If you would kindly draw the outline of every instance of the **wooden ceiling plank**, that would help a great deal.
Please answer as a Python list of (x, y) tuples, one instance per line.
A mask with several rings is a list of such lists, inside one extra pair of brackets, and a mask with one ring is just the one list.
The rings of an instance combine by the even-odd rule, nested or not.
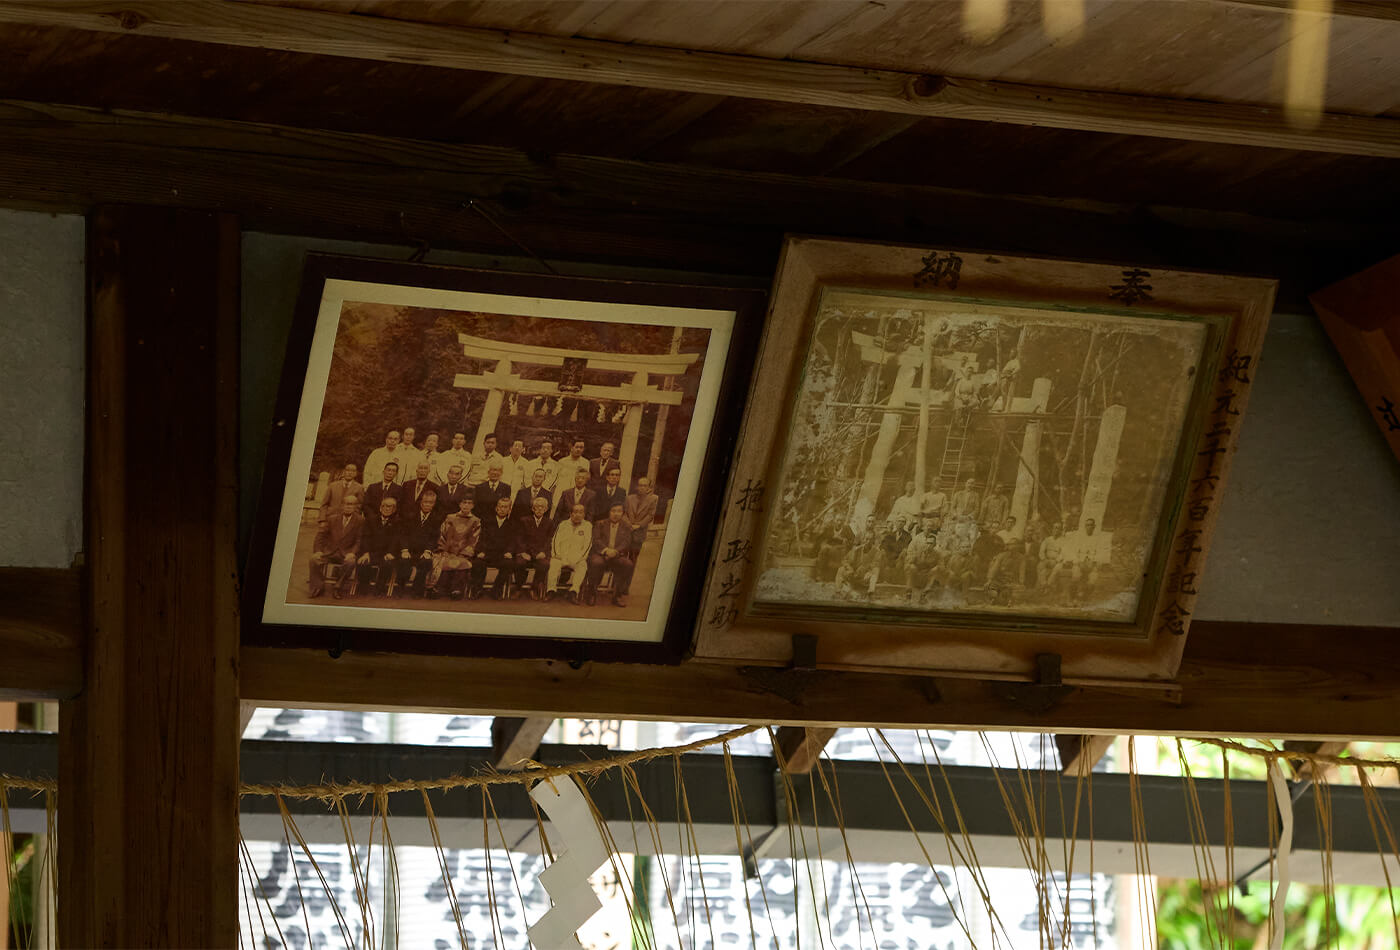
[(0, 1), (0, 22), (33, 24), (210, 43), (513, 74), (876, 111), (1383, 157), (1400, 157), (1400, 124), (1388, 119), (1328, 114), (1312, 129), (1292, 128), (1278, 109), (1054, 89), (817, 64), (468, 29), (431, 26), (377, 18), (210, 0), (163, 4), (147, 0), (110, 0), (61, 5)]
[(348, 652), (333, 661), (323, 649), (244, 648), (240, 661), (244, 697), (264, 705), (295, 705), (567, 717), (770, 723), (782, 725), (1009, 729), (1071, 733), (1136, 733), (1393, 741), (1400, 738), (1400, 656), (1392, 649), (1397, 629), (1194, 622), (1174, 694), (1104, 684), (1081, 686), (1049, 711), (1030, 713), (1007, 702), (998, 685), (976, 680), (902, 674), (802, 671), (790, 690), (774, 691), (772, 680), (730, 665), (694, 662), (668, 667), (590, 662), (575, 670), (563, 661), (521, 661)]
[(791, 775), (809, 773), (818, 762), (822, 751), (825, 746), (838, 730), (833, 727), (807, 726), (783, 726), (776, 731), (776, 744), (781, 756), (783, 771)]

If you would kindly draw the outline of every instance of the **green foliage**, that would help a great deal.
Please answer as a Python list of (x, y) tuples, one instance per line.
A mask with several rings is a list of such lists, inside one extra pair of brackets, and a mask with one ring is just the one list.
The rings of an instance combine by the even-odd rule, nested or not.
[[(1250, 950), (1267, 945), (1270, 913), (1270, 889), (1265, 883), (1255, 882), (1245, 894), (1216, 887), (1204, 895), (1199, 881), (1190, 880), (1159, 882), (1157, 928), (1160, 950), (1197, 950), (1208, 947), (1229, 950)], [(1291, 885), (1284, 909), (1284, 950), (1317, 950), (1326, 946), (1342, 950), (1396, 950), (1394, 906), (1400, 906), (1400, 892), (1378, 887), (1338, 885), (1330, 902), (1321, 886)]]

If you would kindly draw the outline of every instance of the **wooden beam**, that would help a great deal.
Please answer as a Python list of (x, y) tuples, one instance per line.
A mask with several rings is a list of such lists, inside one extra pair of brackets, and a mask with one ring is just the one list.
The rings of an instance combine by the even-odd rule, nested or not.
[(1106, 734), (1085, 735), (1079, 734), (1056, 734), (1055, 739), (1064, 775), (1076, 775), (1091, 771), (1116, 740), (1116, 735)]
[[(65, 831), (59, 838), (60, 944), (67, 946), (233, 946), (238, 940), (238, 740), (237, 455), (239, 230), (232, 217), (174, 209), (107, 206), (89, 220), (89, 319), (86, 550), (89, 579), (84, 691), (60, 706), (59, 806)], [(172, 478), (168, 452), (154, 448), (177, 446), (184, 477)]]
[(1323, 325), (1360, 391), (1368, 410), (1396, 457), (1400, 461), (1400, 256), (1395, 256), (1312, 295), (1311, 300)]
[(1400, 630), (1389, 628), (1331, 627), (1198, 621), (1193, 627), (1174, 692), (1101, 684), (1080, 687), (1047, 712), (1030, 713), (1006, 701), (1004, 684), (954, 678), (847, 672), (757, 670), (694, 662), (665, 668), (599, 662), (573, 669), (565, 662), (428, 657), (350, 652), (333, 661), (324, 650), (245, 648), (242, 653), (242, 695), (261, 704), (380, 708), (534, 716), (773, 723), (792, 725), (1015, 729), (1062, 732), (1229, 736), (1250, 735), (1327, 739), (1400, 739), (1400, 655), (1392, 648)]
[(81, 571), (77, 569), (0, 568), (0, 658), (0, 699), (29, 700), (70, 698), (81, 690), (83, 671), (81, 650), (83, 625)]
[[(805, 233), (1037, 253), (1279, 276), (1281, 307), (1306, 307), (1306, 292), (1349, 271), (1370, 242), (1386, 239), (1378, 224), (1289, 221), (1198, 211), (979, 194), (945, 188), (820, 179), (564, 155), (543, 158), (504, 148), (399, 140), (375, 136), (0, 100), (0, 206), (78, 212), (105, 201), (219, 209), (238, 214), (248, 229), (347, 239), (375, 240), (519, 255), (515, 240), (553, 261), (605, 261), (770, 278), (784, 233)], [(485, 207), (500, 229), (473, 208)]]
[(498, 717), (492, 721), (492, 759), (495, 768), (505, 771), (520, 770), (524, 761), (534, 758), (545, 734), (556, 719), (549, 717)]
[[(1335, 17), (1342, 17), (1391, 21), (1400, 21), (1400, 6), (1392, 0), (1333, 0), (1331, 14)], [(1293, 8), (1296, 0), (1216, 0), (1231, 5), (1275, 10), (1282, 14), (1288, 14)]]
[(0, 3), (0, 22), (419, 65), (913, 115), (1380, 157), (1400, 157), (1400, 121), (1329, 113), (1312, 130), (1292, 127), (1278, 108), (1081, 91), (826, 64), (664, 48), (580, 38), (544, 36), (222, 0), (105, 0), (59, 4), (29, 1)]
[(782, 758), (783, 770), (789, 774), (808, 774), (819, 760), (822, 750), (838, 729), (834, 727), (800, 726), (785, 726), (778, 729), (776, 735), (776, 742)]

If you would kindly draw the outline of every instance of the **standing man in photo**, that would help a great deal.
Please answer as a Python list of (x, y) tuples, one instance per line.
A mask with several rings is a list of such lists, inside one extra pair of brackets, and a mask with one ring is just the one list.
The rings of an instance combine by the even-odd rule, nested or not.
[(463, 478), (465, 469), (461, 464), (453, 463), (446, 471), (446, 480), (437, 488), (437, 502), (439, 518), (444, 518), (451, 514), (458, 512), (460, 500), (464, 497), (475, 497), (475, 491), (467, 486)]
[[(584, 456), (585, 442), (581, 439), (576, 439), (571, 442), (569, 454), (558, 461), (557, 474), (557, 486), (559, 490), (571, 489), (576, 483), (575, 472), (582, 471), (586, 477), (585, 485), (591, 476), (591, 462)], [(568, 511), (561, 512), (561, 517), (567, 517)]]
[(586, 469), (572, 469), (574, 482), (573, 487), (566, 490), (561, 489), (556, 497), (553, 515), (556, 520), (560, 521), (564, 520), (576, 505), (583, 505), (586, 517), (593, 509), (594, 493), (587, 488), (588, 474)]
[(510, 503), (513, 499), (513, 493), (510, 485), (503, 478), (500, 463), (489, 466), (486, 480), (474, 487), (475, 510), (482, 513), (483, 517), (489, 518), (490, 514), (496, 510), (497, 501), (503, 499)]
[[(399, 452), (400, 440), (400, 433), (396, 430), (391, 430), (386, 435), (384, 445), (372, 451), (369, 455), (362, 472), (363, 483), (366, 488), (380, 481), (385, 466), (391, 462), (398, 466), (400, 462)], [(400, 471), (401, 467), (395, 470)]]
[(545, 471), (546, 475), (541, 487), (553, 495), (558, 489), (558, 463), (553, 457), (553, 444), (551, 440), (543, 439), (537, 448), (537, 455), (534, 462), (534, 467)]
[(368, 486), (364, 493), (364, 504), (367, 511), (378, 511), (381, 501), (387, 497), (393, 497), (397, 503), (402, 495), (402, 486), (398, 484), (398, 463), (390, 461), (383, 466), (380, 480)]
[(329, 483), (326, 498), (320, 510), (317, 526), (323, 526), (331, 517), (338, 516), (341, 512), (344, 499), (351, 494), (359, 495), (363, 493), (363, 487), (358, 480), (358, 467), (352, 463), (346, 463), (339, 477)]
[(403, 510), (417, 510), (422, 496), (425, 492), (435, 492), (436, 487), (429, 477), (430, 463), (425, 459), (418, 462), (415, 476), (402, 484), (401, 489)]
[[(450, 448), (442, 453), (442, 457), (438, 464), (440, 474), (445, 477), (441, 483), (446, 485), (446, 477), (451, 466), (456, 465), (461, 467), (462, 477), (464, 481), (471, 468), (472, 458), (471, 453), (465, 448), (466, 436), (464, 432), (458, 432), (453, 435)], [(454, 506), (452, 513), (457, 512)]]
[(528, 486), (522, 488), (516, 493), (514, 511), (519, 516), (528, 516), (534, 509), (534, 502), (538, 499), (543, 499), (546, 505), (546, 514), (552, 502), (552, 494), (543, 487), (546, 475), (545, 469), (535, 467)]
[[(605, 489), (607, 472), (614, 470), (620, 471), (620, 463), (614, 458), (615, 446), (613, 442), (609, 441), (602, 444), (599, 457), (589, 463), (589, 470), (590, 474), (589, 487), (596, 492), (601, 492)], [(605, 517), (605, 513), (598, 517)]]
[(536, 467), (530, 459), (524, 455), (524, 442), (518, 438), (511, 441), (508, 453), (502, 458), (502, 479), (510, 486), (512, 498), (521, 489), (528, 485), (530, 480), (530, 474)]
[(606, 470), (605, 483), (602, 489), (596, 493), (593, 503), (593, 520), (599, 520), (605, 518), (613, 505), (625, 505), (627, 493), (620, 485), (621, 472), (620, 468), (611, 468)]
[(481, 453), (470, 455), (470, 467), (467, 471), (467, 483), (474, 488), (486, 480), (492, 467), (499, 469), (503, 467), (503, 457), (497, 450), (497, 437), (494, 432), (485, 436)]
[(423, 451), (424, 460), (429, 464), (429, 477), (435, 483), (440, 485), (446, 480), (446, 468), (438, 468), (443, 460), (443, 454), (438, 450), (439, 437), (435, 432), (425, 437)]
[(652, 488), (650, 479), (642, 475), (637, 480), (635, 492), (627, 496), (623, 511), (623, 518), (631, 533), (628, 549), (629, 557), (635, 563), (646, 539), (647, 533), (656, 516), (658, 499)]
[(414, 477), (419, 463), (425, 459), (425, 454), (415, 445), (416, 433), (413, 427), (407, 427), (402, 430), (402, 435), (397, 459), (399, 463), (400, 481), (404, 482)]

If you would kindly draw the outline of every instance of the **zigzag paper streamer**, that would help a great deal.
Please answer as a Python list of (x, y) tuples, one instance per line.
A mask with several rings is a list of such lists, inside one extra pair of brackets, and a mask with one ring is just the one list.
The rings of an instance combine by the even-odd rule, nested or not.
[(527, 932), (536, 950), (576, 950), (581, 946), (575, 933), (603, 907), (588, 879), (609, 857), (609, 851), (601, 835), (593, 812), (572, 778), (560, 778), (553, 782), (539, 781), (529, 793), (554, 824), (567, 849), (538, 877), (554, 905)]

